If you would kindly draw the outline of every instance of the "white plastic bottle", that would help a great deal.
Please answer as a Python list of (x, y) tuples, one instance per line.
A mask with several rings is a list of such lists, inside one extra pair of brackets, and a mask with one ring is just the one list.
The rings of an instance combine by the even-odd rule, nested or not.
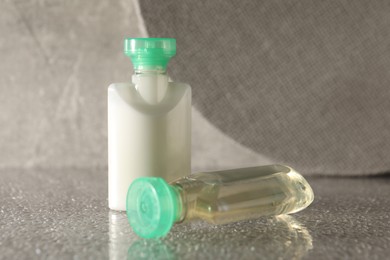
[(108, 125), (109, 181), (109, 208), (116, 210), (126, 210), (126, 196), (128, 188), (134, 179), (145, 176), (155, 176), (162, 177), (169, 181), (190, 173), (191, 125), (191, 89), (189, 85), (180, 83), (170, 82), (166, 73), (167, 62), (176, 54), (176, 39), (158, 38), (127, 38), (125, 42), (125, 54), (130, 57), (133, 63), (135, 72), (132, 78), (132, 83), (119, 83), (111, 84), (108, 89)]

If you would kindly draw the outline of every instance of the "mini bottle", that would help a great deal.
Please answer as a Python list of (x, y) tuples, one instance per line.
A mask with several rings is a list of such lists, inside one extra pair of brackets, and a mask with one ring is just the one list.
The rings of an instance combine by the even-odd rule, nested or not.
[(170, 81), (166, 73), (167, 62), (176, 54), (176, 39), (162, 38), (127, 38), (125, 42), (125, 54), (129, 56), (134, 66), (135, 73), (132, 77), (132, 83), (119, 83), (111, 84), (108, 89), (108, 146), (109, 178), (109, 208), (116, 210), (126, 210), (126, 194), (129, 186), (134, 179), (144, 176), (156, 176), (171, 180), (190, 173), (191, 117), (191, 89), (189, 85)]
[(127, 196), (127, 214), (129, 222), (135, 233), (144, 238), (155, 238), (165, 236), (169, 231), (174, 223), (189, 221), (195, 219), (202, 219), (212, 224), (222, 224), (264, 216), (285, 214), (298, 212), (310, 205), (314, 198), (313, 191), (305, 179), (298, 173), (290, 167), (279, 165), (271, 165), (256, 167), (194, 174), (179, 179), (168, 184), (161, 178), (140, 178), (134, 181), (129, 188)]

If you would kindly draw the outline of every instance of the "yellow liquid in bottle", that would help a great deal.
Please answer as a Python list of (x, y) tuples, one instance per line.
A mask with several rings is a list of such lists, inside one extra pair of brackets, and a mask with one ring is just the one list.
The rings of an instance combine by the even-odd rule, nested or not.
[(313, 201), (314, 197), (313, 191), (305, 179), (298, 173), (290, 167), (279, 165), (264, 166), (240, 169), (194, 174), (171, 183), (177, 187), (180, 192), (183, 207), (182, 212), (181, 221), (187, 221), (193, 219), (203, 219), (212, 224), (223, 224), (248, 219), (253, 219), (261, 216), (276, 215), (292, 213), (299, 211), (305, 208)]

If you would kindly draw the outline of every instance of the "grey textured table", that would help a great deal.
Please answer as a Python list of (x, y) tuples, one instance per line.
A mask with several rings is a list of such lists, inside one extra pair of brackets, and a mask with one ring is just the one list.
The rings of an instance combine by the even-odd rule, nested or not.
[(0, 259), (7, 259), (189, 259), (347, 259), (384, 259), (390, 255), (390, 223), (389, 216), (390, 178), (383, 177), (369, 178), (308, 178), (315, 192), (315, 201), (308, 209), (294, 215), (260, 219), (220, 226), (211, 226), (201, 222), (176, 225), (168, 236), (161, 240), (146, 241), (138, 238), (131, 230), (127, 222), (125, 214), (107, 210), (107, 185), (106, 170), (32, 170), (28, 171), (4, 170), (0, 174), (1, 178), (0, 187)]

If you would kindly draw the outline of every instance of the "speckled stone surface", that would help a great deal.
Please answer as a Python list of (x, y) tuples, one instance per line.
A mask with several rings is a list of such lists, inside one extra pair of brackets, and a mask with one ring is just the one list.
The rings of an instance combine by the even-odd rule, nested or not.
[(260, 219), (219, 226), (211, 226), (201, 222), (176, 225), (165, 239), (154, 241), (146, 241), (138, 238), (131, 230), (127, 222), (125, 214), (108, 210), (107, 205), (107, 171), (77, 170), (68, 170), (32, 170), (28, 171), (10, 170), (1, 172), (0, 193), (0, 259), (301, 259), (385, 259), (390, 253), (390, 188), (390, 178), (383, 177), (354, 179), (350, 178), (308, 178), (316, 196), (314, 203), (307, 209), (294, 215)]

